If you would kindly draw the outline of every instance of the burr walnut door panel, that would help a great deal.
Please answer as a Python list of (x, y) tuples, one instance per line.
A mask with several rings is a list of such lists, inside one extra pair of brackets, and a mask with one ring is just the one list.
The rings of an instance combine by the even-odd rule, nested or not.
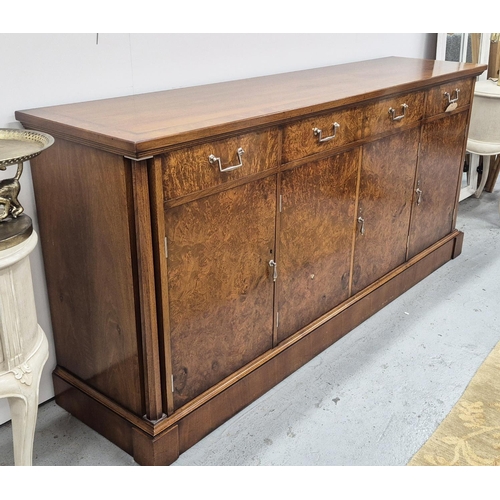
[(401, 264), (405, 262), (414, 182), (416, 169), (419, 137), (419, 128), (415, 128), (363, 146), (355, 245), (352, 287), (352, 293), (355, 294)]
[(415, 193), (409, 242), (409, 257), (411, 258), (452, 231), (454, 222), (454, 213), (463, 167), (464, 143), (466, 138), (467, 112), (457, 114), (427, 123), (423, 126), (418, 168), (415, 189)]
[(348, 298), (357, 181), (359, 164), (359, 148), (311, 163), (282, 173), (281, 182), (281, 202), (278, 267), (278, 311), (279, 315), (278, 342), (283, 340)]
[(170, 330), (174, 394), (174, 405), (177, 409), (272, 347), (274, 282), (269, 261), (275, 258), (276, 175), (254, 182), (166, 210), (166, 230), (167, 234)]

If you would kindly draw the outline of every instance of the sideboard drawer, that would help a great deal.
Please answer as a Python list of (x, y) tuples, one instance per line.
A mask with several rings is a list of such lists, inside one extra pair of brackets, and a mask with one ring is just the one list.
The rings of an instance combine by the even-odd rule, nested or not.
[(431, 89), (428, 94), (426, 110), (426, 116), (433, 116), (456, 108), (456, 107), (469, 105), (471, 101), (473, 83), (473, 79), (470, 78), (453, 82), (449, 82), (438, 87)]
[(229, 181), (238, 179), (278, 166), (279, 151), (278, 142), (279, 132), (277, 128), (271, 128), (263, 131), (239, 135), (218, 141), (214, 141), (164, 154), (162, 160), (165, 199), (172, 199), (198, 191), (218, 186)]
[(413, 122), (417, 122), (422, 119), (424, 111), (424, 92), (411, 92), (411, 93), (395, 96), (381, 100), (374, 104), (368, 105), (365, 109), (365, 115), (364, 138), (398, 129)]
[(350, 109), (337, 110), (298, 121), (285, 125), (283, 129), (283, 141), (282, 162), (286, 163), (293, 160), (303, 158), (313, 154), (330, 150), (361, 139), (362, 112), (360, 108), (348, 108)]

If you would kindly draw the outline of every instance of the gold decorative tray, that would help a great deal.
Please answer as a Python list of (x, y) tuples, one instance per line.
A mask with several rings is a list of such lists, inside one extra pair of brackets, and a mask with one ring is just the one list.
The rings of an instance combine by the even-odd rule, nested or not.
[(47, 134), (31, 130), (17, 129), (0, 129), (0, 169), (4, 170), (6, 166), (21, 163), (30, 159), (36, 156), (44, 150), (51, 146), (54, 142), (54, 138)]

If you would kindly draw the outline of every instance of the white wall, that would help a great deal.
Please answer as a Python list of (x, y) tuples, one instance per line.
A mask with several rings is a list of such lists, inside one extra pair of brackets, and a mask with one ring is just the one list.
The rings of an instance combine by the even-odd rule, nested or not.
[[(3, 77), (0, 86), (0, 128), (20, 127), (13, 116), (16, 110), (181, 87), (270, 74), (393, 55), (434, 59), (436, 36), (432, 34), (407, 34), (98, 34), (31, 34), (0, 34), (0, 65)], [(51, 324), (40, 245), (31, 258), (38, 317), (39, 322), (49, 338), (51, 355), (45, 368), (40, 390), (40, 402), (53, 397), (51, 373), (56, 363), (53, 346)], [(29, 167), (23, 173), (20, 199), (26, 213), (32, 217), (37, 231), (36, 211)], [(11, 418), (6, 400), (0, 400), (0, 425)], [(2, 178), (13, 174), (8, 170), (2, 174)]]

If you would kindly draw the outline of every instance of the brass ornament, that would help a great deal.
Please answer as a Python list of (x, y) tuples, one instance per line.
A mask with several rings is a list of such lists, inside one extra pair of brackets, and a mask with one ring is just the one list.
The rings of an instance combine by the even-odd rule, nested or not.
[(0, 170), (5, 171), (9, 165), (17, 165), (17, 170), (14, 177), (1, 180), (0, 185), (0, 223), (7, 223), (10, 219), (15, 219), (22, 214), (24, 210), (18, 199), (19, 194), (21, 187), (20, 180), (23, 170), (23, 163), (39, 154), (55, 142), (52, 136), (37, 131), (18, 129), (0, 129)]

